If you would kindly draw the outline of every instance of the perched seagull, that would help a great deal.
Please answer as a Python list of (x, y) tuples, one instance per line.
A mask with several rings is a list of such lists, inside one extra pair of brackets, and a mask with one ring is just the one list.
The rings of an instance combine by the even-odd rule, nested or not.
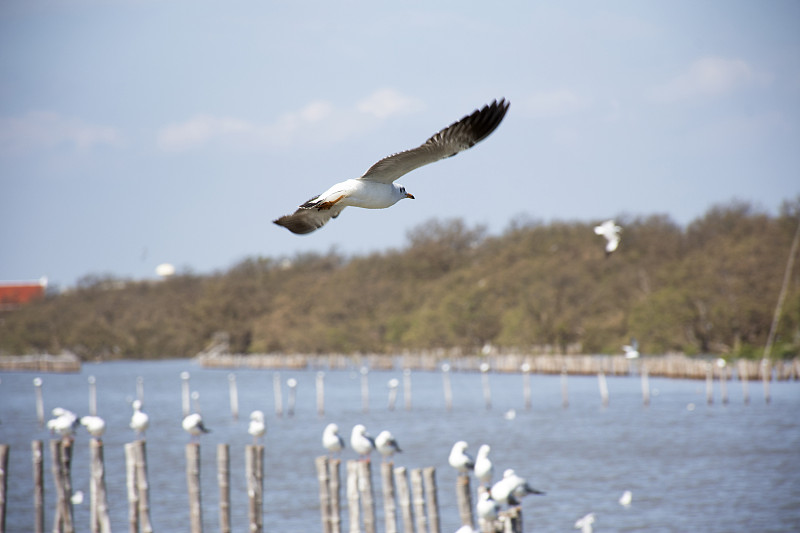
[(476, 510), (479, 518), (485, 521), (490, 522), (497, 518), (500, 507), (498, 503), (493, 499), (490, 491), (487, 490), (480, 493), (478, 497), (478, 501), (476, 505)]
[(53, 433), (57, 433), (64, 438), (67, 438), (72, 436), (79, 423), (79, 419), (75, 413), (60, 407), (57, 407), (52, 410), (52, 414), (55, 418), (48, 421), (46, 427)]
[(638, 350), (638, 341), (633, 337), (630, 345), (623, 345), (622, 347), (625, 353), (626, 359), (634, 359), (638, 358), (640, 354)]
[(264, 413), (260, 410), (253, 410), (250, 415), (250, 420), (248, 428), (248, 433), (253, 436), (255, 445), (261, 437), (266, 433), (266, 427)]
[(604, 222), (594, 228), (594, 232), (598, 235), (602, 235), (606, 240), (605, 252), (607, 257), (617, 249), (620, 241), (620, 233), (623, 229), (621, 227), (616, 225), (613, 219)]
[(208, 433), (211, 431), (205, 427), (203, 423), (202, 416), (198, 413), (193, 413), (188, 415), (183, 419), (182, 424), (183, 429), (189, 433), (194, 438), (204, 433)]
[(397, 442), (393, 436), (387, 429), (379, 433), (375, 440), (375, 447), (380, 452), (384, 459), (390, 458), (395, 453), (402, 452)]
[(105, 430), (106, 425), (103, 419), (97, 416), (84, 416), (79, 419), (80, 420), (80, 424), (84, 426), (91, 435), (93, 437), (97, 439), (101, 438)]
[(475, 463), (471, 456), (465, 452), (468, 446), (467, 442), (463, 441), (457, 441), (452, 448), (448, 460), (449, 464), (459, 472), (459, 475), (467, 475), (469, 471), (473, 470)]
[(73, 492), (70, 498), (71, 503), (74, 505), (80, 505), (83, 503), (84, 499), (84, 495), (83, 491), (79, 490), (78, 490), (74, 492)]
[(518, 505), (523, 497), (528, 494), (543, 494), (545, 493), (529, 486), (524, 478), (522, 478), (515, 473), (513, 469), (507, 469), (504, 473), (503, 478), (492, 486), (491, 491), (494, 499), (500, 503), (505, 503), (509, 505)]
[(626, 490), (622, 495), (619, 500), (620, 505), (624, 507), (628, 507), (631, 505), (632, 499), (632, 493), (630, 490)]
[(575, 522), (575, 529), (580, 529), (582, 533), (593, 533), (593, 525), (595, 521), (595, 517), (594, 513), (589, 513)]
[(339, 429), (337, 424), (333, 423), (329, 423), (325, 428), (323, 432), (322, 441), (323, 446), (331, 453), (339, 453), (345, 446), (344, 440), (338, 433)]
[(351, 448), (364, 459), (368, 460), (371, 452), (375, 447), (375, 442), (373, 438), (366, 433), (365, 425), (359, 424), (354, 426), (351, 433), (351, 441), (350, 439)]
[(488, 456), (491, 449), (489, 445), (483, 443), (478, 451), (474, 465), (474, 472), (479, 481), (483, 484), (488, 486), (491, 482), (493, 471), (493, 466), (491, 461)]
[(140, 400), (134, 400), (132, 406), (134, 411), (129, 424), (130, 428), (136, 431), (138, 435), (143, 436), (149, 424), (149, 416), (141, 410), (142, 404)]
[(491, 134), (504, 118), (510, 103), (502, 99), (487, 105), (436, 133), (419, 147), (394, 154), (382, 159), (373, 165), (360, 177), (335, 184), (326, 191), (302, 204), (293, 214), (278, 218), (274, 223), (285, 227), (295, 234), (307, 234), (321, 227), (331, 219), (336, 217), (348, 206), (376, 209), (387, 208), (404, 198), (415, 199), (402, 185), (392, 183), (398, 178), (420, 167), (454, 155), (473, 146)]

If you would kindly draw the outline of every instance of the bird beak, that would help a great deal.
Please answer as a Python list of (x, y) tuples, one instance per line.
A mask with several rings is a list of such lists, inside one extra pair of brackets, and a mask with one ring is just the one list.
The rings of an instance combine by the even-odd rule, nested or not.
[(408, 193), (407, 192), (405, 197), (409, 199), (415, 199), (415, 198), (412, 194)]

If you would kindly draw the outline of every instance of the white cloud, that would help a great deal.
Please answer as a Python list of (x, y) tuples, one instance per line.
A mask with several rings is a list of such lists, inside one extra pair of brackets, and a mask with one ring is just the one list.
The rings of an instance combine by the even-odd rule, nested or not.
[(80, 119), (72, 117), (66, 117), (57, 113), (36, 111), (29, 113), (21, 117), (5, 118), (0, 118), (0, 152), (7, 153), (23, 154), (45, 149), (52, 149), (64, 146), (83, 151), (102, 145), (116, 145), (120, 143), (122, 137), (118, 130), (112, 127), (90, 124)]
[(740, 59), (728, 59), (717, 57), (705, 57), (695, 61), (684, 71), (666, 83), (653, 89), (650, 94), (655, 101), (671, 102), (696, 97), (720, 95), (765, 79), (764, 76), (758, 75), (748, 63)]
[(381, 89), (350, 107), (338, 108), (328, 101), (316, 100), (308, 103), (298, 110), (285, 113), (270, 123), (256, 123), (236, 118), (199, 115), (184, 122), (167, 125), (157, 133), (158, 147), (166, 151), (183, 151), (214, 143), (225, 143), (234, 145), (239, 148), (248, 148), (268, 146), (285, 147), (300, 139), (305, 143), (314, 142), (323, 143), (336, 142), (368, 130), (378, 122), (398, 115), (412, 113), (423, 108), (422, 103), (391, 89)]
[(591, 101), (588, 97), (584, 97), (573, 91), (568, 89), (557, 90), (535, 93), (526, 99), (522, 106), (526, 113), (535, 117), (552, 117), (561, 116), (574, 113), (585, 109), (590, 105)]

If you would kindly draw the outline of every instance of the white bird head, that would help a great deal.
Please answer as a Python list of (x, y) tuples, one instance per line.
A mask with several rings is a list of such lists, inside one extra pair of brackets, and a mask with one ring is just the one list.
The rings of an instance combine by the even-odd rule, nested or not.
[(251, 420), (259, 422), (264, 422), (264, 415), (263, 411), (259, 410), (255, 410), (251, 412), (250, 417)]

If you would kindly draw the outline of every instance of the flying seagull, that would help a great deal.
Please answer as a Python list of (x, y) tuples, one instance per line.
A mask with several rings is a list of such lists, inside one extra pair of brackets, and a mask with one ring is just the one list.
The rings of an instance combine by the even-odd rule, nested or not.
[(415, 199), (403, 186), (393, 183), (396, 179), (420, 167), (454, 155), (473, 146), (491, 134), (503, 119), (510, 105), (504, 98), (487, 105), (436, 133), (423, 144), (418, 147), (385, 157), (373, 165), (359, 178), (337, 183), (321, 194), (300, 205), (293, 214), (280, 217), (274, 223), (285, 227), (295, 234), (307, 234), (321, 227), (331, 219), (336, 217), (348, 206), (376, 209), (387, 208), (404, 198)]
[(612, 219), (604, 222), (594, 228), (595, 233), (604, 237), (607, 240), (605, 248), (606, 257), (610, 256), (618, 247), (620, 240), (620, 233), (622, 230), (621, 226), (616, 225), (615, 221)]

